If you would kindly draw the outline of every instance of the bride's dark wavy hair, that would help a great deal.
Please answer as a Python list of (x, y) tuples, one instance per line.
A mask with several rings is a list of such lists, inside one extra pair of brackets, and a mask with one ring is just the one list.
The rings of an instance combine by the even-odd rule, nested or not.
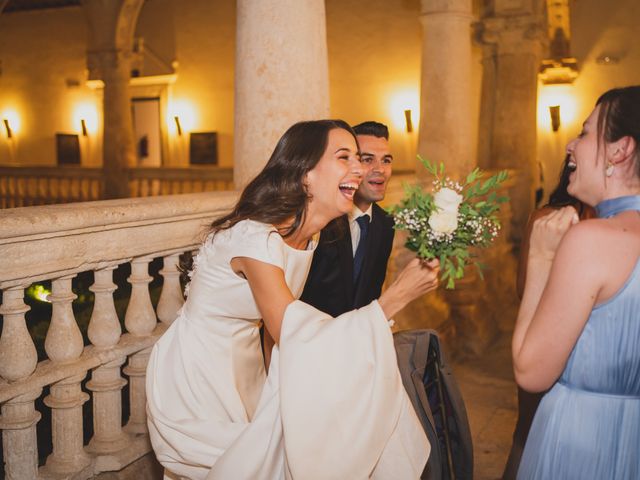
[[(290, 236), (301, 226), (305, 218), (310, 197), (304, 182), (305, 175), (316, 166), (327, 148), (329, 132), (334, 129), (345, 129), (357, 140), (354, 131), (346, 121), (335, 119), (299, 122), (290, 127), (279, 140), (265, 167), (243, 190), (238, 201), (230, 213), (214, 220), (204, 236), (212, 238), (217, 232), (230, 228), (239, 222), (248, 219), (274, 225), (279, 225), (293, 218), (293, 222), (279, 232), (284, 237)], [(193, 268), (193, 257), (191, 251), (180, 255), (179, 268), (183, 284), (189, 283), (188, 272)]]
[(284, 237), (290, 236), (302, 225), (306, 216), (310, 196), (304, 183), (305, 175), (316, 166), (327, 148), (329, 132), (334, 129), (342, 129), (347, 131), (356, 139), (354, 131), (346, 121), (334, 119), (299, 122), (290, 127), (280, 139), (264, 168), (243, 190), (237, 203), (230, 213), (212, 222), (209, 232), (214, 234), (219, 231), (230, 228), (239, 222), (248, 219), (279, 226), (293, 218), (293, 222), (279, 232)]

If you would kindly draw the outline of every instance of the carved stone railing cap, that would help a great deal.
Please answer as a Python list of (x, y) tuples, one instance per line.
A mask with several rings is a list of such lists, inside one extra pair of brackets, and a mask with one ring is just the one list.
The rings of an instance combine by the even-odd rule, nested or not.
[(237, 198), (238, 192), (213, 192), (130, 199), (124, 199), (0, 210), (0, 256), (2, 263), (0, 270), (0, 289), (22, 285), (121, 263), (135, 257), (164, 255), (192, 249), (202, 241), (209, 222), (230, 210)]
[(0, 210), (0, 246), (22, 237), (50, 235), (54, 236), (67, 235), (76, 230), (84, 230), (94, 227), (116, 227), (124, 224), (141, 222), (146, 223), (155, 220), (169, 217), (192, 216), (225, 209), (232, 206), (237, 197), (237, 192), (227, 191), (162, 196), (142, 198), (134, 198), (73, 203), (32, 207), (24, 207)]

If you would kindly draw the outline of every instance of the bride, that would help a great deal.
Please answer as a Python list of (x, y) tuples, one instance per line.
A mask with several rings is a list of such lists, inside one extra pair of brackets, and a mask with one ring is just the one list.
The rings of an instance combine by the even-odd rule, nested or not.
[[(245, 188), (231, 213), (213, 222), (209, 236), (196, 257), (189, 296), (178, 318), (154, 346), (147, 370), (148, 423), (152, 445), (167, 478), (212, 479), (419, 479), (431, 449), (401, 383), (388, 320), (410, 301), (437, 287), (438, 262), (426, 264), (414, 258), (379, 299), (364, 308), (333, 318), (299, 301), (319, 231), (331, 220), (350, 211), (362, 175), (356, 138), (349, 125), (337, 119), (296, 123), (282, 136), (264, 169)], [(267, 374), (259, 336), (262, 324), (274, 342)]]

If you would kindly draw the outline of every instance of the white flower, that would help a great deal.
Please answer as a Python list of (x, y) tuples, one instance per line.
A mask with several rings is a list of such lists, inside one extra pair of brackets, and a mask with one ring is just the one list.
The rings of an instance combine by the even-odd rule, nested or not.
[(453, 214), (457, 214), (459, 206), (463, 199), (463, 196), (457, 193), (454, 189), (446, 188), (442, 188), (434, 194), (434, 203), (437, 208), (442, 212), (449, 212)]
[(455, 231), (458, 225), (457, 212), (440, 211), (438, 212), (434, 212), (430, 217), (428, 222), (431, 228), (436, 232), (445, 234), (449, 234)]

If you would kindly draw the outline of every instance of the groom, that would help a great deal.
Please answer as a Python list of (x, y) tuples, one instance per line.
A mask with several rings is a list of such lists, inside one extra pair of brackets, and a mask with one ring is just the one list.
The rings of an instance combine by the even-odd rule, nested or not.
[(354, 197), (354, 207), (352, 212), (333, 221), (322, 230), (319, 244), (315, 251), (301, 300), (333, 316), (364, 306), (380, 296), (393, 241), (393, 219), (375, 203), (384, 199), (388, 182), (392, 172), (392, 158), (388, 141), (389, 135), (387, 126), (370, 120), (354, 127), (360, 149), (363, 172), (362, 182)]

